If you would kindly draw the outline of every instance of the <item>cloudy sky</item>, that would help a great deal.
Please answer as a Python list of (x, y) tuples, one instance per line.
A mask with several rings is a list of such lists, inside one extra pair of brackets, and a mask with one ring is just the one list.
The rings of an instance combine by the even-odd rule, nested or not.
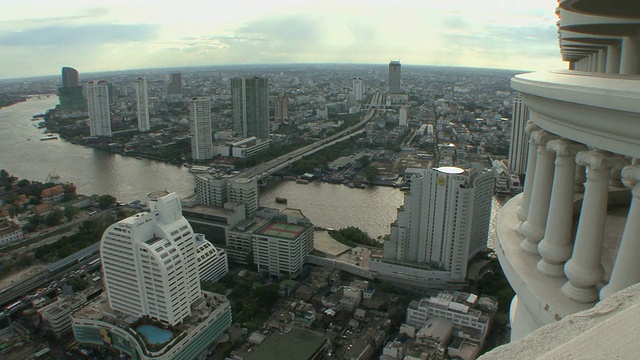
[(10, 78), (58, 74), (62, 66), (72, 66), (82, 73), (114, 70), (161, 67), (263, 63), (387, 63), (392, 59), (398, 59), (404, 64), (440, 65), (535, 70), (567, 68), (560, 58), (557, 42), (555, 0), (443, 0), (151, 0), (3, 0), (0, 15), (0, 78)]

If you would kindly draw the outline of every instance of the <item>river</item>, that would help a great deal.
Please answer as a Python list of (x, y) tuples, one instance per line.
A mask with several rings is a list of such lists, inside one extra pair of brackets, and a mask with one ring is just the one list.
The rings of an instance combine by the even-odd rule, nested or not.
[[(145, 198), (148, 192), (159, 190), (173, 191), (184, 197), (193, 193), (193, 177), (186, 168), (155, 161), (123, 156), (73, 144), (63, 140), (39, 141), (43, 131), (34, 127), (35, 121), (30, 121), (33, 115), (42, 113), (59, 103), (56, 95), (48, 97), (36, 98), (0, 109), (0, 166), (16, 177), (45, 182), (49, 174), (61, 176), (62, 181), (74, 182), (80, 194), (109, 194), (124, 202)], [(275, 202), (276, 197), (288, 198), (287, 207), (298, 208), (317, 226), (336, 228), (351, 226), (359, 227), (375, 238), (389, 233), (389, 224), (395, 220), (397, 207), (403, 203), (403, 193), (396, 189), (387, 187), (369, 187), (365, 189), (349, 188), (343, 185), (313, 182), (307, 185), (286, 181), (269, 187), (261, 193), (260, 202), (262, 206), (281, 208), (286, 206)]]

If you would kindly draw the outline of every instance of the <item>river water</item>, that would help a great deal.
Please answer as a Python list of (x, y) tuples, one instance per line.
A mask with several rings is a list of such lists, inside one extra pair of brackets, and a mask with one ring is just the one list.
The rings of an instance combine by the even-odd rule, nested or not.
[[(155, 161), (112, 154), (95, 149), (72, 144), (63, 140), (39, 141), (43, 131), (33, 126), (38, 121), (30, 121), (33, 115), (42, 113), (59, 103), (56, 95), (48, 97), (36, 98), (0, 109), (0, 166), (16, 177), (44, 182), (50, 174), (60, 175), (63, 181), (74, 182), (80, 194), (109, 194), (124, 202), (140, 199), (144, 200), (148, 192), (159, 190), (173, 191), (184, 197), (193, 193), (193, 177), (186, 168)], [(286, 181), (269, 187), (261, 193), (260, 202), (262, 206), (282, 208), (286, 206), (274, 202), (276, 197), (288, 198), (287, 207), (298, 208), (316, 225), (336, 229), (349, 226), (359, 227), (375, 238), (389, 233), (389, 224), (395, 220), (397, 207), (403, 203), (403, 193), (396, 189), (388, 187), (369, 187), (365, 189), (349, 188), (343, 185), (313, 182), (307, 185)]]

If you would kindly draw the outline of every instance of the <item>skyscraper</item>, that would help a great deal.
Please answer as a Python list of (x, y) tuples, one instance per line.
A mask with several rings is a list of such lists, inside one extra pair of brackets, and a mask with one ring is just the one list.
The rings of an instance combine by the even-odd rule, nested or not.
[(180, 201), (175, 193), (158, 192), (149, 195), (150, 212), (137, 214), (112, 225), (106, 230), (102, 238), (100, 250), (104, 276), (104, 284), (110, 307), (115, 310), (135, 316), (147, 316), (175, 326), (191, 314), (191, 304), (200, 297), (200, 288), (196, 258), (195, 237), (190, 225), (182, 215)]
[(352, 88), (352, 92), (354, 96), (356, 101), (363, 101), (364, 97), (365, 87), (363, 79), (359, 77), (354, 77), (353, 80)]
[(167, 87), (167, 95), (172, 96), (181, 96), (183, 90), (182, 77), (181, 73), (172, 73), (170, 76), (170, 81)]
[(87, 111), (87, 101), (84, 96), (79, 81), (79, 75), (76, 69), (69, 67), (63, 67), (61, 72), (62, 74), (61, 87), (59, 87), (57, 92), (59, 99), (62, 112), (73, 112), (80, 111), (82, 112)]
[(527, 123), (529, 116), (527, 106), (522, 101), (522, 97), (520, 93), (516, 93), (514, 97), (513, 111), (511, 127), (511, 132), (510, 145), (508, 159), (508, 163), (509, 169), (518, 175), (521, 176), (525, 174), (527, 158), (528, 138), (525, 132)]
[(79, 86), (79, 75), (77, 70), (73, 68), (69, 67), (63, 67), (62, 70), (62, 87), (66, 88), (75, 87)]
[(150, 129), (149, 108), (148, 97), (147, 83), (146, 79), (142, 77), (138, 77), (136, 81), (136, 92), (137, 106), (138, 128), (139, 131), (144, 132), (149, 131)]
[(112, 137), (109, 95), (109, 91), (108, 82), (101, 80), (97, 82), (91, 81), (87, 84), (87, 101), (89, 113), (89, 119), (90, 135), (94, 137)]
[(274, 110), (274, 119), (277, 121), (283, 121), (289, 118), (288, 114), (289, 98), (283, 93), (277, 95), (275, 99)]
[(210, 101), (208, 97), (195, 97), (190, 100), (189, 109), (189, 118), (191, 138), (192, 157), (194, 161), (198, 161), (210, 159), (213, 157), (213, 144), (212, 133), (211, 114)]
[(235, 133), (240, 136), (245, 137), (255, 136), (261, 139), (268, 139), (270, 134), (269, 121), (269, 103), (268, 98), (269, 92), (268, 79), (263, 77), (254, 77), (250, 78), (231, 78), (232, 113), (233, 125)]
[[(215, 278), (226, 271), (226, 259), (201, 236), (198, 242), (190, 225), (181, 214), (182, 206), (176, 194), (164, 191), (148, 194), (150, 211), (135, 214), (108, 227), (104, 233), (100, 245), (100, 253), (103, 270), (104, 293), (89, 302), (79, 309), (74, 309), (71, 318), (75, 338), (80, 343), (113, 348), (128, 354), (130, 358), (143, 360), (204, 359), (231, 324), (231, 306), (224, 296), (200, 290), (199, 270), (204, 271), (206, 276)], [(150, 336), (148, 330), (150, 324), (153, 331), (161, 331), (169, 337), (160, 341)]]
[[(478, 252), (486, 248), (488, 235), (494, 181), (492, 173), (477, 164), (466, 168), (452, 167), (443, 167), (432, 169), (406, 169), (411, 182), (411, 187), (405, 198), (405, 204), (398, 209), (397, 221), (391, 225), (390, 239), (384, 243), (384, 258), (379, 262), (372, 262), (371, 268), (389, 276), (400, 273), (412, 276), (400, 276), (398, 281), (422, 282), (422, 286), (429, 286), (430, 282), (460, 281), (465, 279), (467, 272), (467, 262)], [(407, 270), (412, 267), (418, 270)]]
[(391, 61), (389, 64), (389, 69), (388, 80), (389, 86), (388, 93), (393, 94), (398, 94), (402, 92), (401, 85), (401, 65), (399, 61)]

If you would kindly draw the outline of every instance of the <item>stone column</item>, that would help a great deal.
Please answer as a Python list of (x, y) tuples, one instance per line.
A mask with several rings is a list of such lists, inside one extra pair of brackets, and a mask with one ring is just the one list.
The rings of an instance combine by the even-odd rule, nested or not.
[(622, 181), (622, 170), (624, 166), (630, 164), (621, 156), (617, 156), (621, 159), (619, 164), (613, 167), (610, 172), (610, 177), (609, 186), (611, 187), (622, 188), (625, 186)]
[(574, 188), (576, 192), (580, 192), (580, 193), (584, 192), (584, 184), (586, 180), (586, 167), (581, 165), (576, 165), (575, 171), (575, 175)]
[(607, 74), (616, 74), (619, 72), (620, 64), (620, 60), (621, 48), (619, 44), (613, 44), (608, 46), (607, 52), (606, 69)]
[(624, 36), (622, 39), (622, 45), (620, 65), (620, 74), (635, 75), (640, 74), (640, 42), (636, 36)]
[(598, 298), (598, 292), (596, 286), (603, 278), (604, 270), (601, 261), (605, 220), (607, 210), (608, 194), (608, 186), (611, 168), (615, 165), (616, 158), (611, 156), (612, 154), (604, 151), (594, 150), (580, 152), (576, 157), (577, 164), (587, 166), (587, 178), (576, 238), (572, 258), (565, 264), (565, 274), (569, 280), (562, 287), (562, 292), (572, 300), (584, 303), (595, 302)]
[(520, 221), (525, 221), (527, 218), (529, 206), (535, 173), (535, 169), (537, 157), (537, 152), (538, 144), (531, 138), (531, 134), (535, 131), (541, 129), (532, 122), (528, 120), (526, 129), (526, 133), (530, 135), (529, 140), (528, 155), (527, 166), (525, 176), (525, 180), (521, 203), (517, 213), (517, 216)]
[(575, 155), (580, 151), (587, 150), (586, 146), (564, 139), (551, 140), (547, 145), (548, 150), (556, 153), (555, 168), (549, 210), (544, 237), (538, 245), (538, 251), (542, 257), (536, 266), (541, 273), (550, 276), (564, 276), (564, 264), (571, 256), (573, 247), (572, 240), (572, 228), (573, 212), (569, 209), (573, 209), (574, 193), (574, 181), (576, 164)]
[(610, 295), (636, 283), (640, 282), (640, 175), (640, 167), (636, 165), (625, 166), (622, 172), (624, 184), (632, 189), (632, 198), (626, 223), (624, 228), (620, 245), (609, 283), (600, 292), (600, 299), (604, 299)]
[(606, 52), (604, 48), (597, 51), (597, 72), (602, 73), (606, 72)]
[(537, 246), (544, 234), (549, 207), (550, 196), (551, 192), (554, 168), (553, 164), (554, 158), (554, 154), (547, 150), (546, 146), (549, 141), (558, 137), (543, 130), (538, 130), (533, 133), (531, 137), (538, 145), (537, 152), (537, 157), (534, 180), (527, 219), (520, 227), (518, 232), (525, 237), (521, 244), (522, 249), (533, 254), (538, 254)]

